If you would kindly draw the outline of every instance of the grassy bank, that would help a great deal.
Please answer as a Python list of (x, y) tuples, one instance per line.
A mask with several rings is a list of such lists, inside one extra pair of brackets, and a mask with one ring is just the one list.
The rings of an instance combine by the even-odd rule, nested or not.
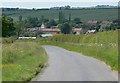
[(39, 73), (44, 66), (45, 62), (46, 64), (47, 58), (46, 53), (44, 49), (34, 42), (13, 42), (15, 43), (7, 44), (3, 44), (2, 53), (2, 70), (3, 68), (2, 75), (2, 80), (5, 81), (28, 81), (34, 77), (35, 77), (35, 75)]
[(71, 51), (79, 52), (87, 56), (90, 56), (105, 62), (106, 64), (110, 65), (113, 70), (118, 70), (118, 56), (117, 51), (118, 51), (117, 47), (104, 46), (103, 44), (103, 46), (97, 45), (88, 45), (84, 44), (86, 45), (74, 44), (65, 43), (57, 42), (40, 42), (41, 44), (46, 45), (52, 45), (61, 47)]
[[(118, 31), (107, 31), (105, 32), (101, 32), (96, 34), (84, 35), (78, 35), (80, 36), (72, 35), (62, 35), (56, 36), (52, 38), (51, 37), (51, 41), (54, 41), (61, 42), (61, 45), (60, 43), (56, 43), (56, 45), (64, 48), (69, 50), (79, 52), (85, 55), (94, 57), (95, 58), (99, 59), (103, 61), (107, 64), (111, 66), (113, 70), (118, 70)], [(54, 43), (53, 45), (55, 45)]]
[(23, 40), (26, 41), (35, 41), (42, 45), (53, 45), (65, 48), (66, 49), (72, 51), (79, 52), (85, 55), (90, 56), (91, 56), (105, 62), (106, 64), (110, 65), (113, 70), (118, 70), (118, 31), (108, 31), (104, 32), (100, 32), (95, 34), (83, 35), (58, 35), (51, 38), (46, 38), (34, 40)]

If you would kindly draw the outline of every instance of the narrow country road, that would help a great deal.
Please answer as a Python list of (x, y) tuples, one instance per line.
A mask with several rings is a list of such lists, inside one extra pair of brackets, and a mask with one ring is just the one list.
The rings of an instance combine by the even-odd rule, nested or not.
[(43, 46), (45, 49), (47, 53), (49, 58), (48, 62), (49, 66), (45, 69), (42, 75), (38, 75), (35, 79), (37, 81), (117, 81), (117, 78), (114, 77), (111, 70), (102, 62), (98, 60), (91, 57), (85, 56), (79, 53), (69, 51), (59, 47), (53, 46)]

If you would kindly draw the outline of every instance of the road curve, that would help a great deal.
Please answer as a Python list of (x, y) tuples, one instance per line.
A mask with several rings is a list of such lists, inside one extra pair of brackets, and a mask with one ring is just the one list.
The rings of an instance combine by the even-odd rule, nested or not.
[(35, 79), (37, 81), (117, 81), (117, 78), (114, 77), (111, 70), (102, 62), (98, 60), (91, 57), (85, 56), (79, 53), (69, 51), (59, 47), (53, 46), (43, 46), (45, 49), (47, 53), (49, 58), (48, 62), (49, 66), (45, 69), (42, 75), (38, 75)]

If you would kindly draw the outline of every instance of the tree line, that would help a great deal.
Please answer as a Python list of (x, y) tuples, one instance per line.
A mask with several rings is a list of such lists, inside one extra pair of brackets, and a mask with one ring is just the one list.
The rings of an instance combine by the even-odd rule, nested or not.
[(31, 28), (40, 27), (42, 24), (43, 22), (45, 26), (45, 28), (57, 28), (61, 29), (61, 33), (66, 34), (70, 34), (72, 30), (72, 28), (76, 28), (91, 29), (95, 29), (97, 31), (112, 30), (118, 29), (119, 27), (117, 23), (109, 22), (99, 24), (91, 25), (93, 24), (83, 23), (79, 17), (72, 19), (71, 18), (72, 16), (70, 12), (68, 15), (69, 16), (65, 16), (63, 11), (60, 11), (58, 14), (58, 20), (54, 19), (49, 19), (44, 17), (46, 16), (42, 15), (41, 14), (40, 18), (36, 17), (27, 17), (27, 19), (23, 20), (23, 19), (22, 15), (19, 15), (18, 19), (20, 19), (16, 22), (13, 22), (13, 19), (11, 17), (7, 17), (3, 15), (1, 18), (2, 20), (2, 35), (3, 37), (7, 37), (15, 35), (19, 36), (21, 34), (25, 34), (23, 33), (27, 32), (27, 28)]

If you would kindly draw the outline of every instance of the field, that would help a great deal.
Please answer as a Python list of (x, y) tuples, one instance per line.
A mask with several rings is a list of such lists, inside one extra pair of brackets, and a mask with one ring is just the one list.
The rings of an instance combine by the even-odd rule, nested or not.
[[(95, 20), (93, 19), (100, 20), (113, 20), (118, 18), (118, 9), (81, 9), (79, 10), (62, 10), (65, 15), (65, 16), (67, 19), (70, 12), (71, 14), (71, 18), (73, 19), (77, 17), (77, 18), (81, 18), (81, 21), (86, 22), (89, 20)], [(17, 11), (6, 11), (5, 13), (5, 11), (2, 13), (10, 17), (11, 17), (16, 21), (18, 20), (20, 15), (22, 15), (24, 20), (25, 19), (27, 18), (25, 17), (36, 17), (40, 18), (42, 14), (43, 15), (44, 15), (45, 18), (58, 20), (58, 14), (60, 10), (40, 10), (36, 11), (30, 10), (29, 11), (25, 10), (21, 10)]]
[(5, 81), (28, 81), (30, 80), (38, 74), (44, 67), (47, 60), (47, 56), (45, 50), (37, 44), (33, 42), (13, 42), (15, 43), (3, 44), (2, 51), (3, 49), (2, 54), (2, 80)]
[(105, 62), (106, 64), (110, 65), (112, 70), (118, 70), (118, 54), (119, 56), (118, 50), (119, 52), (118, 45), (119, 45), (118, 38), (118, 31), (120, 30), (113, 30), (115, 31), (110, 31), (100, 32), (95, 34), (81, 35), (62, 35), (64, 34), (54, 36), (51, 38), (40, 38), (35, 40), (33, 39), (24, 40), (20, 40), (4, 43), (2, 49), (3, 49), (2, 54), (3, 54), (2, 59), (2, 63), (3, 74), (2, 72), (3, 77), (3, 81), (22, 81), (20, 80), (28, 81), (30, 80), (43, 69), (45, 62), (46, 64), (47, 58), (46, 53), (43, 48), (42, 48), (38, 46), (45, 45), (52, 45), (61, 47), (66, 49), (72, 51), (78, 52), (84, 54), (84, 55), (93, 57)]
[(61, 44), (56, 44), (59, 46), (67, 49), (73, 51), (79, 52), (85, 55), (91, 56), (95, 58), (99, 59), (103, 61), (107, 64), (111, 66), (113, 70), (117, 70), (118, 68), (118, 32), (116, 31), (106, 31), (108, 32), (96, 33), (98, 34), (84, 35), (77, 36), (73, 35), (69, 35), (63, 36), (62, 35), (60, 36), (54, 37), (50, 40), (54, 41), (58, 41), (59, 42), (60, 40)]
[[(65, 48), (66, 49), (72, 51), (79, 52), (85, 55), (93, 57), (105, 62), (107, 64), (114, 70), (118, 70), (118, 32), (117, 30), (115, 31), (110, 31), (100, 32), (95, 34), (85, 35), (58, 35), (51, 38), (37, 39), (36, 42), (37, 42), (42, 45), (53, 45)], [(24, 40), (25, 42), (30, 41), (30, 40)], [(31, 41), (33, 41), (35, 40), (31, 40)]]

